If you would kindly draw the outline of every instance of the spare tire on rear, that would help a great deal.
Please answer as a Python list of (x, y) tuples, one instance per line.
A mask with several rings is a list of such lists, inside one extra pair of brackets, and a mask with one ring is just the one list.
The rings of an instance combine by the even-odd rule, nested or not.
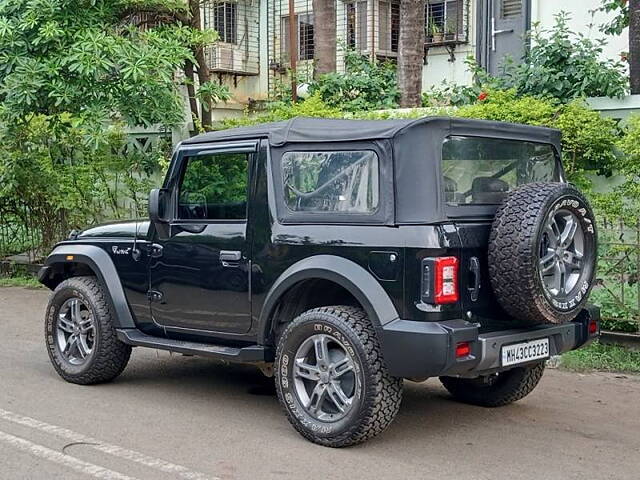
[(497, 211), (490, 234), (488, 258), (491, 285), (500, 304), (520, 325), (555, 324), (566, 322), (576, 317), (586, 301), (594, 280), (597, 256), (597, 235), (593, 213), (585, 197), (572, 185), (561, 183), (533, 183), (525, 185), (510, 193)]

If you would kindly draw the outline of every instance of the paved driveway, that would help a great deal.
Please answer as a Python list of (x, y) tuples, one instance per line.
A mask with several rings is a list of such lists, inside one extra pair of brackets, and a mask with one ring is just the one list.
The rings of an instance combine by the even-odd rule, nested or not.
[(436, 380), (420, 384), (406, 382), (404, 404), (394, 424), (385, 434), (361, 446), (338, 450), (311, 445), (296, 434), (280, 412), (272, 383), (251, 367), (222, 365), (211, 360), (136, 348), (126, 372), (111, 384), (89, 387), (66, 384), (52, 370), (44, 348), (42, 320), (47, 291), (0, 287), (0, 479), (79, 479), (83, 478), (128, 479), (318, 479), (536, 479), (640, 479), (640, 378), (601, 374), (579, 375), (549, 369), (537, 390), (525, 400), (503, 409), (482, 409), (452, 402)]

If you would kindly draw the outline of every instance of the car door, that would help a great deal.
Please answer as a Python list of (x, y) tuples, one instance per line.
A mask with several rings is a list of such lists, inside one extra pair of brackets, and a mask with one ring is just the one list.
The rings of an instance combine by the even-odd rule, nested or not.
[(172, 220), (169, 226), (168, 239), (154, 237), (151, 249), (149, 298), (154, 322), (164, 327), (168, 332), (203, 333), (212, 332), (245, 333), (251, 328), (250, 277), (250, 251), (247, 233), (251, 171), (256, 150), (256, 142), (244, 142), (185, 149), (178, 153), (172, 183), (164, 186), (171, 189)]

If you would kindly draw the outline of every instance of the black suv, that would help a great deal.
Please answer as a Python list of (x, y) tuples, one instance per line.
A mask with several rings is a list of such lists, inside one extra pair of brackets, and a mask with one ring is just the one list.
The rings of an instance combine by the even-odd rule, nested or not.
[(39, 280), (53, 291), (46, 313), (46, 344), (54, 367), (67, 382), (90, 384), (112, 380), (124, 370), (134, 345), (255, 364), (275, 379), (278, 397), (290, 422), (308, 440), (335, 448), (362, 442), (385, 430), (399, 410), (404, 378), (419, 381), (438, 376), (453, 398), (492, 408), (521, 399), (537, 386), (549, 357), (582, 346), (599, 334), (599, 311), (585, 303), (594, 280), (597, 242), (592, 211), (583, 196), (565, 181), (560, 155), (560, 134), (556, 130), (503, 123), (435, 117), (416, 120), (365, 121), (298, 118), (290, 121), (204, 134), (181, 143), (176, 150), (162, 189), (152, 191), (149, 200), (150, 221), (117, 223), (90, 228), (57, 245), (39, 274)]

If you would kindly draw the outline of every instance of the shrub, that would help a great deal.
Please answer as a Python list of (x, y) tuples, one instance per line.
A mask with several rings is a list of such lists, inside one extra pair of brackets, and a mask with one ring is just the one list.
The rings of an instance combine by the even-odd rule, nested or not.
[(309, 91), (312, 95), (317, 94), (328, 107), (337, 108), (347, 112), (354, 112), (398, 107), (399, 91), (396, 76), (395, 66), (387, 62), (372, 61), (367, 57), (355, 51), (348, 49), (345, 52), (345, 73), (338, 72), (322, 75), (318, 80), (311, 83)]
[(555, 16), (555, 25), (548, 30), (534, 29), (532, 36), (532, 45), (522, 64), (513, 69), (513, 83), (520, 95), (533, 95), (550, 96), (567, 101), (581, 97), (599, 96), (620, 97), (628, 91), (628, 81), (623, 64), (609, 59), (602, 60), (603, 47), (607, 44), (603, 39), (592, 40), (579, 33), (572, 32), (567, 24), (569, 17), (567, 13), (561, 12)]
[(640, 210), (640, 115), (637, 114), (630, 117), (624, 134), (619, 140), (617, 145), (622, 153), (619, 157), (616, 165), (618, 172), (625, 176), (625, 182), (614, 191), (624, 199), (620, 203), (621, 210), (620, 215), (637, 217)]
[(619, 136), (618, 128), (612, 119), (601, 117), (599, 113), (589, 109), (580, 100), (564, 105), (551, 100), (528, 96), (519, 96), (514, 88), (506, 91), (488, 91), (485, 98), (477, 103), (460, 108), (453, 114), (464, 117), (486, 119), (557, 128), (562, 131), (562, 144), (565, 169), (571, 180), (583, 187), (587, 186), (584, 174), (587, 170), (605, 174), (610, 174), (617, 158), (614, 152)]
[(221, 121), (220, 125), (222, 129), (254, 125), (256, 124), (281, 121), (297, 117), (336, 118), (342, 118), (344, 115), (339, 109), (327, 106), (320, 97), (320, 94), (317, 92), (303, 101), (292, 104), (281, 102), (271, 105), (271, 108), (265, 112), (255, 115), (246, 114), (238, 118), (231, 118)]
[(497, 90), (485, 91), (484, 99), (475, 104), (462, 107), (454, 113), (458, 116), (472, 118), (478, 118), (516, 123), (522, 123), (531, 125), (546, 126), (550, 125), (558, 111), (558, 105), (553, 102), (529, 96), (525, 97), (519, 97), (514, 89), (508, 90)]
[(129, 149), (122, 128), (116, 125), (103, 129), (98, 137), (93, 135), (90, 143), (80, 120), (68, 114), (48, 115), (33, 115), (25, 124), (11, 127), (9, 135), (7, 125), (0, 125), (0, 214), (28, 228), (35, 237), (31, 241), (38, 241), (41, 254), (71, 228), (81, 228), (104, 220), (143, 215), (147, 194), (153, 183), (153, 175), (160, 169), (160, 160), (167, 153), (153, 148), (147, 153)]

